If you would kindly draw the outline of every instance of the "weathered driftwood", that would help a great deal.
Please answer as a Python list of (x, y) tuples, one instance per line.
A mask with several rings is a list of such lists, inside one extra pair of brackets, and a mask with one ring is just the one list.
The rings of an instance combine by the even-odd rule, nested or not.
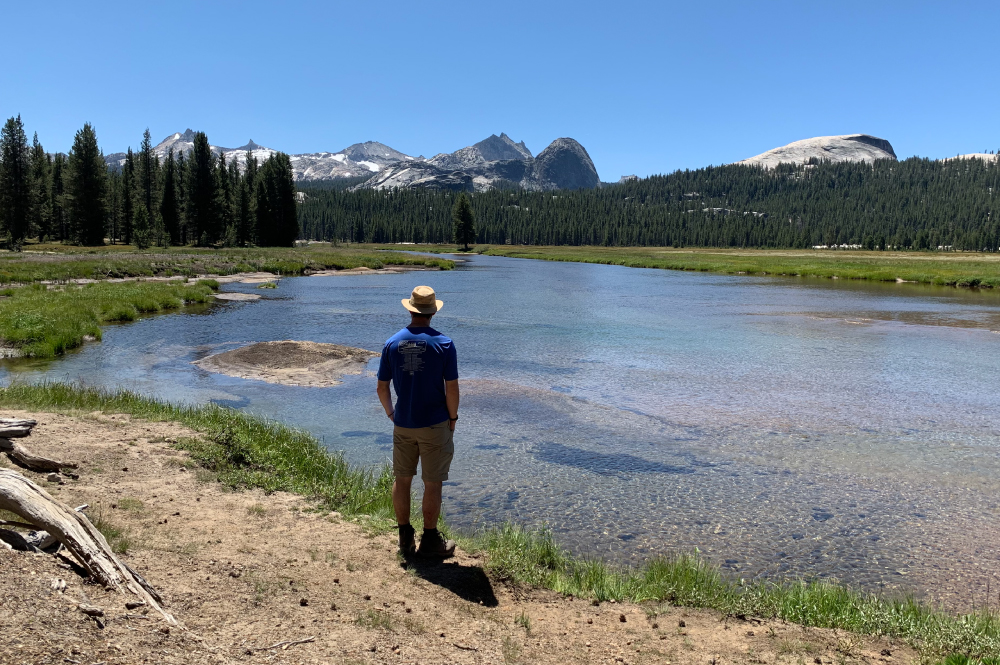
[(22, 419), (0, 418), (0, 438), (17, 438), (29, 436), (32, 430), (38, 423), (34, 420)]
[(54, 499), (42, 488), (14, 470), (0, 469), (0, 509), (7, 510), (55, 537), (77, 559), (96, 581), (119, 592), (126, 590), (136, 595), (161, 614), (167, 622), (174, 625), (178, 623), (160, 604), (157, 596), (150, 592), (151, 587), (114, 554), (104, 537), (82, 512), (77, 512)]
[(18, 442), (4, 438), (0, 438), (0, 451), (4, 451), (12, 460), (28, 469), (39, 472), (57, 472), (65, 468), (73, 469), (78, 468), (78, 464), (43, 457), (33, 454)]

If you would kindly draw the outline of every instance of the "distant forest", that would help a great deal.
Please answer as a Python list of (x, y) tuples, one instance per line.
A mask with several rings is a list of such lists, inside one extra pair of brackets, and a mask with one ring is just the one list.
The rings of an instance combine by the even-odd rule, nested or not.
[[(1000, 194), (1000, 165), (979, 159), (958, 159), (945, 162), (914, 158), (898, 162), (785, 164), (771, 170), (752, 166), (732, 165), (677, 172), (590, 190), (546, 192), (494, 191), (470, 195), (479, 244), (514, 244), (706, 247), (802, 248), (818, 245), (856, 245), (871, 249), (948, 249), (996, 252), (1000, 247), (997, 198)], [(453, 242), (452, 208), (458, 193), (421, 190), (382, 191), (300, 186), (307, 198), (298, 206), (302, 238), (348, 242)]]
[(230, 246), (262, 245), (291, 247), (299, 235), (295, 185), (289, 156), (278, 152), (260, 164), (248, 153), (245, 168), (212, 153), (206, 134), (196, 133), (193, 148), (187, 154), (170, 151), (162, 162), (154, 150), (148, 129), (135, 153), (129, 147), (122, 164), (109, 167), (99, 146), (95, 130), (89, 123), (76, 133), (70, 155), (46, 153), (36, 134), (30, 146), (20, 116), (8, 119), (0, 132), (0, 245), (18, 250), (28, 238), (92, 246), (113, 243), (135, 244), (138, 248), (175, 245)]

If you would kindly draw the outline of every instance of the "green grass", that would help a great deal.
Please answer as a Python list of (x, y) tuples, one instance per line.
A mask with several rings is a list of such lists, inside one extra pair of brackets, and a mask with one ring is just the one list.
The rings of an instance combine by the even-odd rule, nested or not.
[[(954, 653), (974, 660), (950, 665), (978, 665), (978, 660), (1000, 655), (1000, 615), (985, 610), (960, 616), (932, 608), (907, 597), (889, 597), (822, 582), (750, 583), (724, 576), (718, 569), (695, 554), (658, 558), (638, 567), (617, 567), (601, 561), (574, 557), (558, 545), (550, 533), (507, 524), (458, 537), (464, 549), (485, 554), (485, 569), (494, 581), (514, 586), (542, 587), (585, 598), (643, 603), (653, 613), (667, 605), (712, 608), (728, 616), (780, 619), (808, 626), (842, 629), (860, 634), (901, 638), (919, 648), (926, 659), (939, 659)], [(37, 384), (15, 383), (0, 389), (0, 406), (61, 411), (123, 413), (145, 420), (178, 422), (201, 433), (200, 438), (181, 439), (176, 445), (190, 451), (195, 459), (230, 487), (251, 487), (294, 492), (314, 499), (320, 506), (351, 515), (369, 515), (388, 524), (392, 517), (390, 490), (392, 479), (388, 466), (373, 470), (351, 468), (340, 454), (327, 452), (312, 435), (268, 420), (219, 406), (175, 406), (126, 391), (113, 392), (59, 383)], [(381, 618), (366, 616), (358, 620), (376, 627)], [(531, 623), (526, 615), (521, 625), (528, 631)]]
[[(654, 247), (598, 247), (485, 245), (476, 247), (476, 252), (488, 255), (556, 261), (582, 262), (633, 267), (737, 274), (824, 278), (885, 282), (905, 281), (931, 285), (991, 288), (1000, 287), (1000, 254), (952, 252), (889, 252), (867, 251), (792, 250), (682, 249)], [(454, 252), (454, 245), (413, 247), (420, 252)]]
[(55, 244), (27, 245), (24, 252), (0, 252), (0, 284), (26, 284), (42, 281), (58, 283), (76, 279), (103, 279), (129, 277), (178, 276), (191, 277), (204, 274), (228, 275), (243, 272), (269, 272), (287, 276), (302, 275), (310, 271), (364, 267), (377, 269), (390, 265), (409, 265), (453, 269), (454, 262), (444, 259), (416, 256), (395, 251), (382, 252), (372, 247), (336, 247), (324, 244), (293, 248), (214, 249), (184, 247), (140, 251), (130, 246), (116, 246), (89, 248)]
[(16, 348), (23, 355), (35, 357), (54, 357), (81, 345), (86, 337), (101, 338), (101, 325), (135, 320), (141, 315), (180, 308), (186, 304), (208, 302), (217, 283), (203, 281), (196, 284), (157, 282), (100, 283), (49, 289), (40, 284), (11, 290), (0, 302), (0, 345)]

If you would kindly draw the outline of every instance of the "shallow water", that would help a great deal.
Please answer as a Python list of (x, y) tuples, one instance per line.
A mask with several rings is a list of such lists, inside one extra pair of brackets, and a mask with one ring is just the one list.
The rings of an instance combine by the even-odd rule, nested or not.
[(379, 463), (390, 455), (391, 429), (374, 396), (374, 369), (333, 388), (293, 388), (211, 374), (190, 364), (199, 357), (252, 342), (293, 338), (378, 349), (406, 320), (398, 301), (420, 282), (433, 285), (446, 304), (434, 325), (456, 339), (464, 388), (456, 458), (445, 495), (449, 521), (464, 527), (502, 519), (549, 525), (572, 550), (626, 561), (697, 548), (740, 576), (832, 577), (865, 587), (913, 589), (956, 606), (969, 605), (998, 568), (1000, 464), (999, 397), (994, 387), (1000, 359), (1000, 294), (900, 284), (866, 285), (834, 281), (740, 277), (476, 256), (456, 272), (284, 279), (276, 291), (259, 292), (250, 285), (225, 287), (264, 295), (259, 302), (220, 304), (204, 312), (161, 316), (107, 329), (103, 341), (57, 361), (6, 363), (0, 372), (31, 379), (50, 378), (126, 387), (171, 400), (218, 403), (244, 408), (308, 429), (357, 464)]

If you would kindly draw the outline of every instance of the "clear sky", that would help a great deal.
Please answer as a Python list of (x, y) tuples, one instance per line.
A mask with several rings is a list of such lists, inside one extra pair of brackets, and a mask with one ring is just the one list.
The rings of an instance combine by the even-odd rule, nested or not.
[(131, 2), (4, 2), (0, 110), (4, 118), (20, 113), (29, 133), (36, 132), (48, 151), (66, 151), (85, 120), (93, 123), (106, 153), (137, 146), (147, 126), (156, 141), (188, 127), (206, 132), (213, 144), (236, 148), (249, 140), (290, 153), (339, 150), (354, 142), (377, 140), (412, 155), (454, 151), (500, 131), (525, 142), (535, 155), (556, 137), (570, 136), (585, 145), (604, 181), (626, 174), (648, 175), (735, 161), (804, 137), (863, 132), (890, 140), (900, 158), (915, 155), (936, 158), (1000, 148), (1000, 2), (713, 2), (705, 0), (682, 2), (373, 2)]

